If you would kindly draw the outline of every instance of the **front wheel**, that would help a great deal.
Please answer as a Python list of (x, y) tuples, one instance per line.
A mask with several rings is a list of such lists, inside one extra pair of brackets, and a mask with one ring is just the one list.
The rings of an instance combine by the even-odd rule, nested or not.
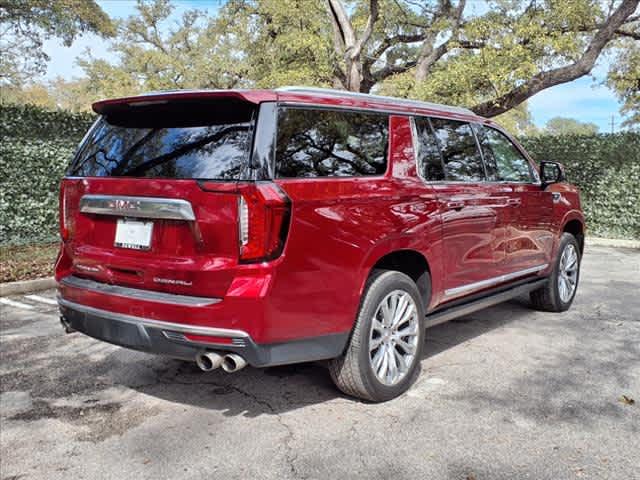
[(572, 303), (576, 293), (579, 279), (581, 258), (579, 246), (575, 237), (568, 233), (563, 233), (560, 239), (557, 258), (555, 260), (554, 267), (550, 276), (547, 284), (539, 289), (531, 292), (530, 297), (532, 303), (535, 308), (540, 310), (556, 312), (560, 312), (568, 310)]
[(424, 306), (417, 287), (411, 278), (401, 272), (380, 270), (373, 273), (367, 283), (356, 322), (349, 345), (344, 355), (329, 362), (329, 370), (333, 381), (344, 393), (367, 400), (377, 402), (389, 400), (398, 396), (409, 388), (419, 368), (424, 342)]

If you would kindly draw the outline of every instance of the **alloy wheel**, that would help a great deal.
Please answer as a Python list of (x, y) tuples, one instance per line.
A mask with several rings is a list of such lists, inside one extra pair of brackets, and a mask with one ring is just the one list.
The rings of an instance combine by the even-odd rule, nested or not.
[(370, 365), (378, 380), (384, 384), (390, 386), (395, 385), (407, 375), (416, 359), (416, 353), (418, 349), (419, 331), (418, 309), (412, 296), (404, 290), (395, 290), (384, 297), (377, 308), (372, 321), (369, 344)]
[(562, 254), (558, 271), (558, 288), (561, 301), (565, 303), (570, 301), (576, 289), (577, 285), (579, 263), (578, 262), (578, 254), (574, 245), (569, 243), (565, 248)]

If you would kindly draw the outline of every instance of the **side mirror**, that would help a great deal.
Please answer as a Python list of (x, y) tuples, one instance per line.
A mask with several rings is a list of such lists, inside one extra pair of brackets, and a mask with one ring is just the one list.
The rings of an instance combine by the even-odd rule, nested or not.
[(542, 187), (544, 190), (548, 185), (565, 181), (566, 179), (564, 168), (560, 163), (548, 161), (541, 161), (540, 172)]

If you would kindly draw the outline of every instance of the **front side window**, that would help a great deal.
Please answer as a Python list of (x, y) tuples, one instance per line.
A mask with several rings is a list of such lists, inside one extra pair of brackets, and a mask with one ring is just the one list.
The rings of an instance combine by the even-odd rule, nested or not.
[(424, 117), (416, 117), (415, 122), (417, 139), (417, 165), (418, 171), (421, 177), (428, 181), (441, 181), (445, 180), (445, 174), (439, 147), (428, 118)]
[(388, 125), (388, 115), (384, 114), (288, 107), (279, 109), (276, 155), (276, 176), (280, 178), (294, 178), (333, 177), (383, 175), (387, 167)]
[(498, 181), (515, 182), (532, 182), (532, 175), (529, 162), (506, 136), (497, 130), (488, 127), (480, 126), (478, 130), (481, 143), (488, 172), (491, 178)]
[(476, 182), (485, 180), (485, 175), (483, 163), (473, 131), (469, 123), (460, 121), (436, 118), (431, 118), (433, 129), (441, 150), (446, 181)]

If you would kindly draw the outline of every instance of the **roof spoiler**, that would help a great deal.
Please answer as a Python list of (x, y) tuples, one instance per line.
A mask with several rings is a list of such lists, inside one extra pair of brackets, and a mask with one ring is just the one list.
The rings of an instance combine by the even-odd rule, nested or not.
[(123, 111), (132, 108), (152, 106), (176, 102), (200, 102), (210, 100), (210, 101), (224, 98), (241, 103), (248, 103), (257, 104), (263, 101), (276, 100), (276, 95), (272, 92), (264, 90), (171, 90), (167, 91), (150, 92), (140, 95), (98, 101), (92, 104), (93, 111), (102, 115)]

